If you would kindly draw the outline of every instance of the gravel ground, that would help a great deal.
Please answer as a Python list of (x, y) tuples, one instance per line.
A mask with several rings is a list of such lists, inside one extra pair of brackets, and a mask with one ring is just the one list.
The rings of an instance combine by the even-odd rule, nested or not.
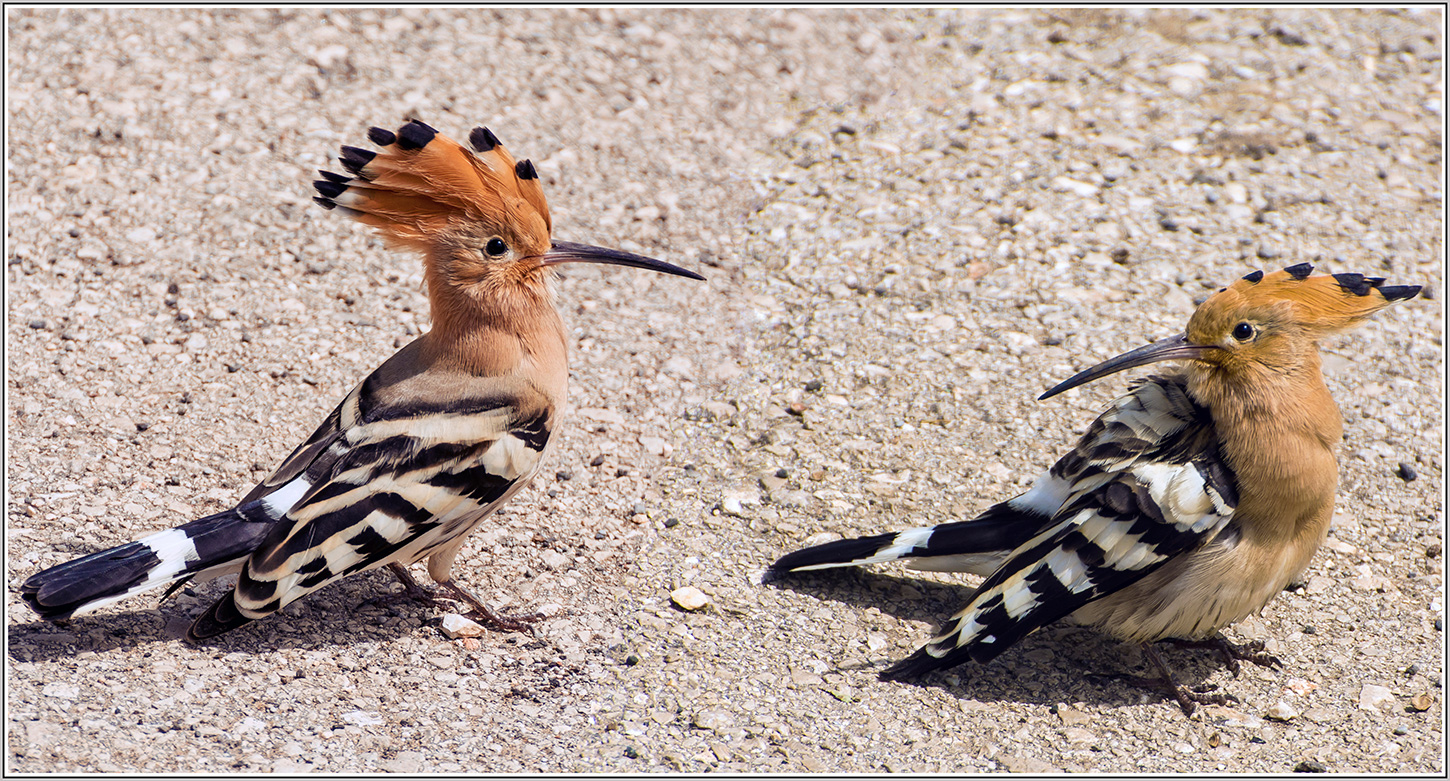
[[(854, 771), (1341, 772), (1443, 772), (1443, 16), (1437, 11), (443, 11), (8, 10), (7, 582), (13, 587), (38, 568), (229, 506), (306, 436), (352, 384), (428, 324), (418, 260), (386, 251), (366, 230), (311, 205), (309, 181), (340, 145), (414, 114), (456, 137), (485, 123), (543, 176), (559, 237), (644, 252), (704, 271), (708, 285), (621, 269), (571, 268), (559, 296), (574, 336), (571, 418), (553, 462), (460, 556), (460, 579), (498, 607), (548, 613), (537, 634), (447, 640), (432, 607), (366, 604), (396, 584), (379, 572), (351, 578), (209, 646), (189, 647), (178, 634), (223, 585), (209, 583), (160, 606), (145, 596), (63, 626), (40, 625), (9, 592), (6, 763), (12, 772)], [(1110, 677), (1143, 671), (1142, 655), (1083, 628), (1050, 627), (986, 666), (962, 666), (911, 685), (879, 683), (875, 671), (912, 651), (966, 596), (970, 583), (888, 567), (759, 586), (766, 564), (820, 534), (865, 533), (968, 516), (1024, 488), (1127, 382), (1120, 376), (1043, 403), (1034, 396), (1084, 365), (1179, 330), (1197, 301), (1246, 271), (1303, 262), (1427, 286), (1427, 293), (1324, 345), (1329, 383), (1346, 417), (1336, 526), (1304, 580), (1230, 635), (1264, 639), (1287, 667), (1232, 677), (1202, 651), (1166, 650), (1183, 679), (1220, 685), (1242, 701), (1191, 717)], [(669, 595), (690, 585), (711, 603), (687, 613)]]

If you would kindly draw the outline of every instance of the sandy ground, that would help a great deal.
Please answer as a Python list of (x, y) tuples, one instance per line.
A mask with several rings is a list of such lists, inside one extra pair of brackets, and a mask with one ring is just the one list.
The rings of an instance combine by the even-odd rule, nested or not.
[[(1443, 18), (1439, 12), (1276, 11), (1172, 12), (125, 10), (7, 10), (7, 766), (13, 772), (856, 771), (1443, 772)], [(412, 114), (455, 136), (484, 124), (541, 171), (559, 238), (638, 250), (703, 271), (707, 284), (619, 269), (570, 268), (559, 299), (573, 333), (571, 420), (551, 466), (463, 550), (460, 579), (498, 607), (547, 612), (537, 636), (489, 633), (474, 650), (441, 635), (436, 608), (366, 602), (397, 585), (378, 572), (348, 579), (210, 646), (189, 647), (177, 635), (223, 585), (207, 584), (162, 605), (145, 596), (60, 627), (36, 623), (13, 588), (37, 569), (229, 506), (306, 436), (355, 381), (428, 325), (419, 264), (308, 201), (314, 170), (373, 125), (394, 126)], [(968, 516), (1026, 487), (1127, 382), (1121, 376), (1043, 403), (1034, 396), (1081, 367), (1180, 329), (1197, 301), (1246, 271), (1304, 262), (1427, 286), (1427, 293), (1324, 345), (1329, 383), (1346, 417), (1336, 527), (1302, 583), (1229, 634), (1265, 640), (1287, 667), (1229, 676), (1205, 651), (1165, 651), (1185, 681), (1217, 685), (1241, 701), (1192, 716), (1111, 676), (1144, 672), (1141, 654), (1087, 630), (1055, 625), (984, 666), (967, 665), (908, 684), (879, 683), (875, 671), (912, 651), (969, 593), (970, 581), (886, 568), (759, 586), (768, 562), (820, 534), (860, 534)], [(712, 604), (685, 613), (668, 596), (683, 585), (700, 589)]]

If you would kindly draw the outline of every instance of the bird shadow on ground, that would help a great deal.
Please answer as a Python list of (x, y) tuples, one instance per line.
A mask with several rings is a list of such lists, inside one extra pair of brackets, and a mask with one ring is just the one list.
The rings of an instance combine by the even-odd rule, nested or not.
[[(1163, 702), (1177, 709), (1170, 696), (1136, 686), (1124, 678), (1157, 676), (1136, 645), (1120, 642), (1095, 630), (1059, 621), (1023, 638), (987, 664), (972, 662), (928, 673), (899, 684), (940, 688), (962, 700), (1030, 703), (1048, 706), (1078, 702), (1107, 707)], [(877, 609), (900, 620), (931, 623), (933, 629), (967, 603), (974, 588), (858, 570), (829, 573), (797, 573), (767, 581), (767, 585), (833, 602)], [(1205, 686), (1212, 692), (1229, 692), (1207, 681), (1224, 668), (1213, 652), (1177, 650), (1170, 645), (1159, 645), (1179, 684), (1194, 689)], [(853, 665), (849, 669), (865, 669), (879, 673), (897, 659), (874, 661), (869, 665)], [(913, 647), (924, 645), (932, 634), (924, 632)], [(892, 652), (883, 650), (872, 657)]]
[[(367, 572), (316, 592), (270, 616), (204, 642), (198, 646), (223, 652), (262, 652), (285, 649), (316, 650), (395, 638), (438, 623), (445, 609), (403, 598), (384, 606), (370, 601), (380, 594), (386, 595), (394, 577), (382, 572)], [(91, 614), (58, 624), (37, 620), (10, 624), (8, 655), (18, 661), (49, 661), (89, 651), (100, 655), (120, 648), (135, 649), (152, 644), (190, 645), (183, 637), (192, 620), (230, 588), (218, 582), (194, 587), (195, 596), (182, 600), (171, 600), (144, 610), (146, 597), (135, 598), (136, 608), (128, 612)]]

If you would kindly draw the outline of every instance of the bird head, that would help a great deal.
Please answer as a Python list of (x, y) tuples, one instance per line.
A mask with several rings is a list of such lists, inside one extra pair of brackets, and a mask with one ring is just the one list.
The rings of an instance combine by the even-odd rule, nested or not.
[(350, 176), (324, 171), (314, 185), (320, 195), (314, 200), (328, 209), (336, 209), (378, 230), (388, 245), (418, 250), (427, 257), (427, 280), (431, 296), (454, 303), (453, 293), (462, 293), (487, 309), (520, 294), (548, 301), (549, 267), (568, 262), (603, 263), (636, 267), (703, 280), (698, 274), (652, 258), (590, 245), (552, 241), (549, 209), (533, 164), (528, 160), (516, 161), (488, 128), (475, 128), (469, 135), (470, 150), (414, 119), (396, 132), (374, 127), (367, 133), (370, 141), (383, 149), (380, 153), (344, 145), (339, 160)]
[(1307, 356), (1316, 355), (1319, 338), (1352, 327), (1393, 302), (1415, 297), (1421, 286), (1384, 286), (1384, 279), (1351, 273), (1311, 276), (1314, 266), (1304, 263), (1267, 274), (1255, 270), (1209, 298), (1195, 310), (1184, 333), (1124, 353), (1077, 374), (1041, 395), (1040, 400), (1122, 370), (1169, 360), (1186, 360), (1220, 378), (1255, 378), (1266, 372), (1284, 376), (1304, 364)]

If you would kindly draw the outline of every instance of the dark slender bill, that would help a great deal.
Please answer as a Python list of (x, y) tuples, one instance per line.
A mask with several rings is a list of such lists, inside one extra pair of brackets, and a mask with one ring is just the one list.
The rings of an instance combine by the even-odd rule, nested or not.
[(1167, 360), (1195, 358), (1210, 348), (1189, 343), (1186, 334), (1180, 334), (1124, 353), (1083, 371), (1066, 380), (1039, 396), (1039, 400), (1043, 400), (1080, 385), (1127, 369)]
[(704, 277), (692, 271), (655, 259), (622, 251), (583, 244), (559, 241), (555, 241), (550, 251), (543, 256), (542, 265), (552, 265), (575, 262), (619, 265), (646, 269), (704, 281)]

